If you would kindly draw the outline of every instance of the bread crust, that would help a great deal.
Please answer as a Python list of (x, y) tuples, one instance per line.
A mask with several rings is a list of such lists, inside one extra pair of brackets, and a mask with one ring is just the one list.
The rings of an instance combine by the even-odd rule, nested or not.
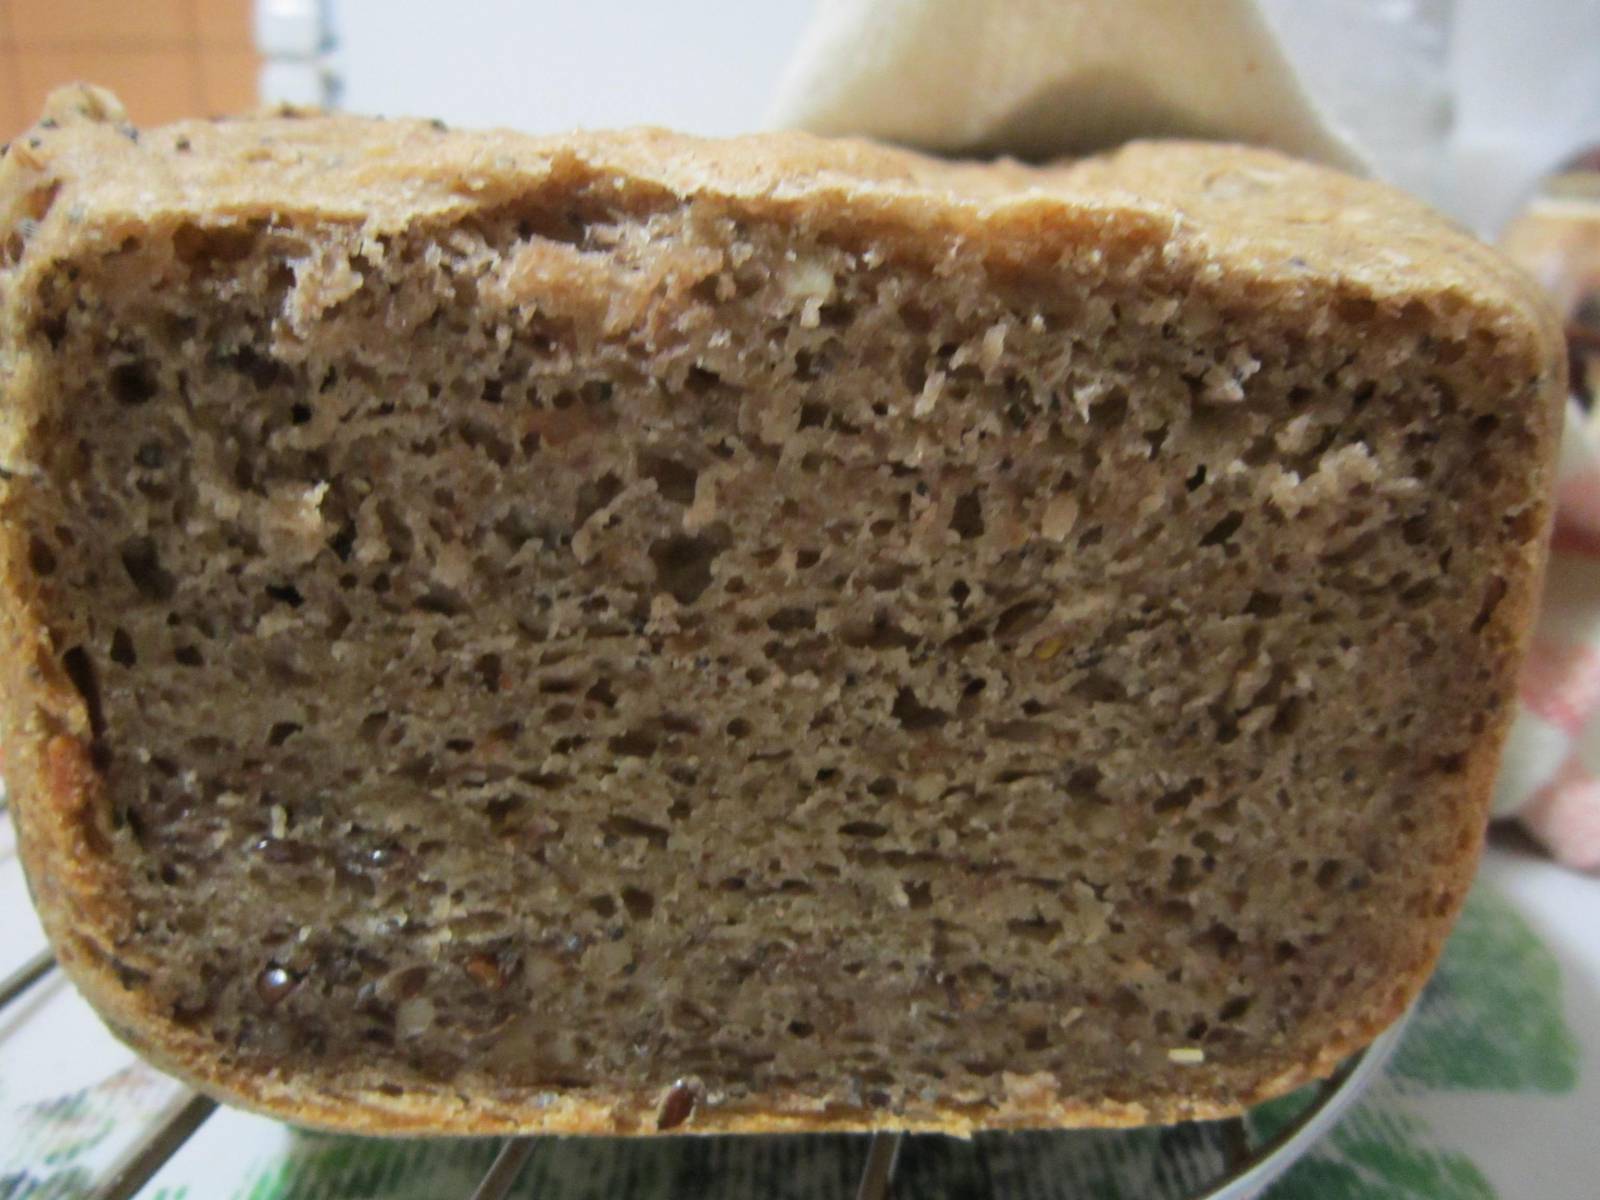
[[(716, 195), (755, 212), (800, 223), (841, 218), (982, 240), (1024, 259), (1032, 246), (1094, 237), (1133, 253), (1188, 256), (1237, 281), (1311, 280), (1381, 306), (1402, 306), (1424, 291), (1453, 305), (1462, 326), (1491, 329), (1539, 381), (1535, 487), (1547, 496), (1565, 386), (1557, 323), (1531, 283), (1497, 254), (1401, 194), (1265, 151), (1202, 144), (1139, 144), (1104, 158), (1047, 169), (950, 164), (864, 143), (778, 134), (707, 143), (655, 130), (549, 138), (443, 132), (429, 124), (283, 115), (223, 124), (187, 122), (136, 140), (104, 94), (78, 89), (53, 98), (48, 121), (17, 140), (0, 165), (0, 245), (26, 238), (0, 273), (0, 464), (12, 464), (25, 419), (13, 398), (40, 386), (38, 368), (17, 352), (30, 287), (43, 262), (119, 236), (119, 228), (176, 221), (200, 207), (243, 219), (279, 211), (388, 229), (509, 201), (533, 186), (610, 176), (680, 195)], [(141, 987), (140, 952), (107, 838), (108, 812), (87, 705), (62, 670), (48, 631), (20, 522), (10, 519), (29, 480), (8, 470), (0, 496), (0, 721), (23, 861), (36, 904), (63, 968), (117, 1035), (161, 1068), (226, 1101), (305, 1125), (370, 1134), (653, 1133), (664, 1095), (624, 1091), (604, 1103), (564, 1095), (536, 1107), (438, 1089), (393, 1095), (360, 1083), (337, 1095), (230, 1061), (212, 1042), (157, 1010)], [(931, 1120), (842, 1105), (815, 1112), (803, 1096), (773, 1095), (761, 1106), (706, 1106), (679, 1132), (811, 1132), (902, 1128), (962, 1135), (992, 1127), (1117, 1126), (1221, 1117), (1238, 1110), (1165, 1095), (1123, 1104), (1084, 1105), (1032, 1080), (1018, 1080), (995, 1105), (940, 1104)], [(1449, 902), (1409, 923), (1408, 968), (1365, 1008), (1345, 1014), (1340, 1038), (1304, 1050), (1298, 1068), (1262, 1080), (1242, 1105), (1274, 1097), (1329, 1072), (1398, 1017), (1427, 980), (1474, 872), (1510, 705), (1500, 706), (1459, 777), (1449, 858), (1425, 864)], [(1496, 691), (1508, 694), (1536, 612), (1547, 537), (1534, 538), (1482, 636), (1502, 647)]]

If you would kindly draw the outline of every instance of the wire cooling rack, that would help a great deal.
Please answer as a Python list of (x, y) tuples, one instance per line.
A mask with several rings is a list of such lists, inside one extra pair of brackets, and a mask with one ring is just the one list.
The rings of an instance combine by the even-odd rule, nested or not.
[[(1318, 1140), (1378, 1074), (1401, 1036), (1402, 1020), (1320, 1085), (1295, 1118), (1270, 1139), (1254, 1145), (1249, 1125), (1240, 1117), (1208, 1124), (1222, 1146), (1222, 1167), (1216, 1177), (1195, 1182), (1185, 1200), (1243, 1200), (1257, 1195)], [(90, 1189), (90, 1200), (134, 1200), (162, 1167), (217, 1110), (216, 1102), (196, 1092), (181, 1091)], [(856, 1200), (894, 1200), (899, 1169), (928, 1139), (896, 1133), (873, 1134), (855, 1190)], [(493, 1161), (466, 1200), (502, 1200), (510, 1194), (541, 1140), (531, 1136), (503, 1140)], [(51, 953), (44, 950), (0, 982), (0, 1012), (47, 978), (57, 969)]]

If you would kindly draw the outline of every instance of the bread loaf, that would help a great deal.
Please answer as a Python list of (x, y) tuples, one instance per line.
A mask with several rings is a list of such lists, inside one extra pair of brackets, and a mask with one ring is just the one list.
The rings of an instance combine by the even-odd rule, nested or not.
[(68, 93), (0, 162), (0, 690), (9, 781), (33, 893), (63, 965), (112, 1028), (156, 1062), (221, 1097), (303, 1123), (370, 1132), (859, 1130), (1127, 1124), (1226, 1115), (1326, 1072), (1400, 1014), (1427, 975), (1471, 877), (1542, 560), (1562, 370), (1558, 334), (1530, 284), (1491, 251), (1403, 195), (1261, 151), (1155, 143), (1067, 166), (952, 165), (866, 144), (773, 134), (714, 143), (653, 131), (540, 138), (296, 114), (133, 131), (102, 92)]

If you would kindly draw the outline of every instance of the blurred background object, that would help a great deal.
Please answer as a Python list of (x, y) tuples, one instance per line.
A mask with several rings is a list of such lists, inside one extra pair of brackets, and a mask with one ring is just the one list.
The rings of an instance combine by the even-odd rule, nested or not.
[[(1337, 129), (1348, 134), (1369, 157), (1377, 174), (1431, 200), (1442, 199), (1446, 155), (1455, 116), (1449, 62), (1458, 0), (1259, 0), (1260, 6), (1304, 84)], [(1470, 7), (1473, 0), (1461, 0), (1460, 7)]]
[(0, 0), (0, 142), (16, 134), (37, 118), (47, 92), (63, 83), (87, 79), (117, 92), (136, 124), (150, 125), (188, 116), (206, 116), (240, 111), (256, 104), (259, 60), (252, 33), (252, 0)]
[(1600, 147), (1600, 142), (1545, 179), (1531, 200), (1505, 230), (1501, 246), (1549, 291), (1565, 321), (1571, 362), (1571, 380), (1575, 396), (1590, 412), (1591, 423), (1600, 419), (1600, 345)]

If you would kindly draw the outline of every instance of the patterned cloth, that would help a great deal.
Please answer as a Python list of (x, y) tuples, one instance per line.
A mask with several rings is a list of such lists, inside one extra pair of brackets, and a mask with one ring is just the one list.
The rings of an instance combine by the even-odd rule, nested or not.
[(1521, 707), (1509, 737), (1496, 790), (1495, 813), (1500, 816), (1516, 815), (1557, 860), (1581, 870), (1600, 870), (1600, 433), (1594, 420), (1574, 404), (1569, 407), (1558, 472), (1556, 524), (1542, 610), (1521, 683)]

